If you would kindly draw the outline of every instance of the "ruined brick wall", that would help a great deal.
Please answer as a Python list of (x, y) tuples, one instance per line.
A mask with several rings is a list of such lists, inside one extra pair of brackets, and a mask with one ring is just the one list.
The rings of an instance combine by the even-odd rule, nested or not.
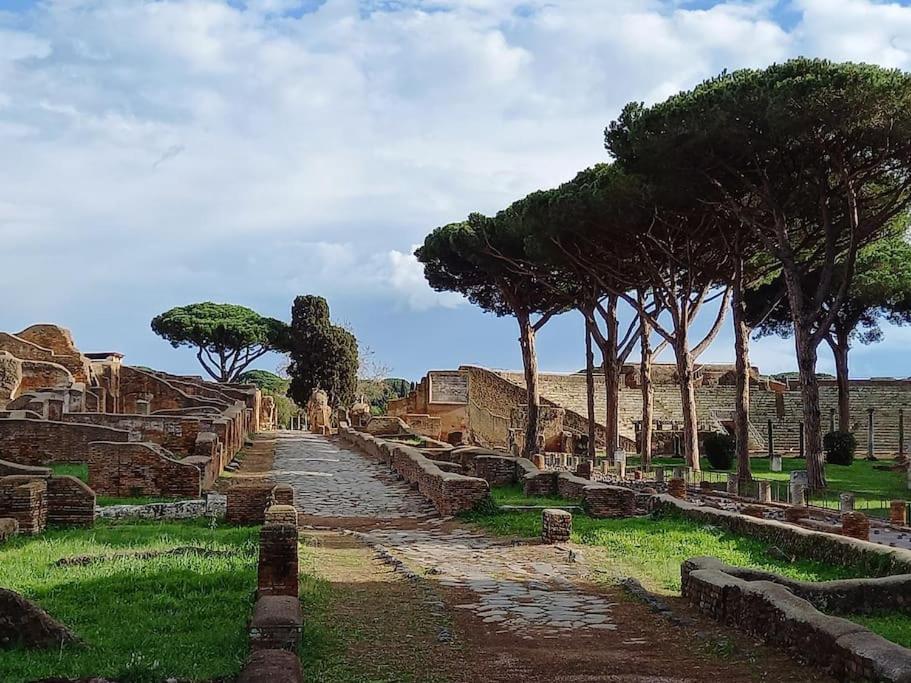
[(260, 550), (258, 566), (258, 596), (298, 596), (298, 529), (296, 524), (278, 523), (271, 522), (264, 525), (260, 532)]
[(94, 525), (95, 515), (96, 493), (78, 478), (70, 476), (55, 476), (47, 479), (47, 517), (48, 523), (68, 526), (90, 526)]
[(60, 364), (42, 361), (24, 360), (22, 364), (22, 375), (20, 384), (16, 396), (32, 391), (40, 389), (71, 386), (75, 380), (73, 374)]
[(194, 417), (152, 415), (148, 416), (136, 415), (97, 413), (69, 413), (62, 416), (63, 422), (100, 425), (130, 432), (132, 441), (145, 441), (155, 443), (174, 453), (184, 456), (195, 454), (195, 447), (198, 436), (203, 429), (203, 423), (210, 425), (212, 421)]
[(7, 476), (0, 479), (0, 517), (7, 517), (17, 520), (20, 534), (39, 534), (46, 528), (47, 520), (47, 483), (43, 480), (20, 476)]
[(343, 427), (338, 431), (341, 437), (374, 457), (381, 458), (430, 501), (441, 515), (454, 515), (474, 508), (483, 501), (489, 498), (489, 485), (482, 479), (443, 471), (437, 465), (414, 448), (379, 439), (370, 434), (362, 433), (347, 427)]
[(126, 443), (96, 442), (91, 444), (88, 462), (88, 484), (98, 494), (123, 497), (142, 496), (168, 496), (194, 498), (199, 497), (201, 490), (201, 472), (197, 466), (180, 462), (167, 456), (159, 447), (146, 443)]
[(431, 416), (426, 414), (406, 414), (402, 418), (411, 429), (418, 434), (437, 440), (441, 439), (441, 422), (440, 418)]
[(57, 462), (62, 463), (72, 463), (87, 462), (89, 457), (89, 444), (96, 441), (126, 442), (130, 439), (127, 431), (92, 425), (30, 419), (0, 418), (0, 458), (17, 463), (29, 465), (38, 465)]
[(120, 374), (121, 409), (124, 413), (135, 414), (140, 412), (137, 407), (136, 400), (150, 400), (150, 411), (167, 410), (211, 406), (221, 410), (227, 407), (224, 401), (217, 400), (203, 397), (191, 396), (174, 386), (168, 381), (154, 374), (128, 366), (121, 366)]
[(5, 351), (22, 360), (44, 361), (59, 364), (68, 370), (77, 382), (92, 384), (94, 376), (89, 362), (72, 344), (72, 340), (67, 344), (61, 335), (69, 335), (68, 331), (49, 325), (35, 325), (15, 335), (0, 331), (0, 351)]
[(274, 485), (270, 484), (259, 484), (255, 485), (244, 485), (232, 486), (227, 493), (226, 519), (228, 523), (241, 525), (250, 524), (262, 524), (265, 517), (265, 512), (272, 500)]
[(485, 480), (491, 487), (512, 484), (516, 482), (516, 467), (515, 458), (484, 455), (479, 455), (473, 459), (475, 476)]
[(746, 581), (716, 569), (696, 569), (683, 573), (683, 594), (694, 607), (716, 619), (768, 642), (785, 648), (798, 658), (822, 667), (839, 680), (850, 681), (903, 681), (911, 679), (911, 651), (887, 640), (856, 623), (819, 612), (813, 605), (792, 593), (782, 585), (766, 581)]

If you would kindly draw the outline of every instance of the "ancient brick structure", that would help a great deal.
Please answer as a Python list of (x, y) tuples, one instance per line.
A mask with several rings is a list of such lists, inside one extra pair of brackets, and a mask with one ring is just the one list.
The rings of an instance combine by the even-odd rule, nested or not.
[(256, 601), (249, 628), (250, 647), (252, 651), (263, 650), (285, 650), (296, 653), (300, 640), (303, 620), (300, 602), (296, 596), (278, 595), (264, 595)]
[(18, 533), (19, 530), (18, 521), (15, 519), (7, 517), (0, 517), (0, 544)]
[(260, 533), (260, 549), (258, 569), (258, 596), (298, 596), (298, 529), (296, 525), (280, 523), (268, 523), (263, 526)]
[(70, 526), (90, 526), (94, 524), (96, 500), (96, 492), (79, 479), (71, 476), (54, 476), (47, 478), (47, 518), (48, 522), (55, 525)]
[(668, 481), (668, 494), (679, 499), (686, 499), (687, 496), (686, 483), (685, 479), (681, 478), (673, 478)]
[(14, 519), (18, 524), (19, 533), (26, 534), (39, 534), (46, 528), (47, 520), (47, 484), (44, 480), (23, 476), (15, 476), (0, 477), (0, 517), (6, 517)]
[(253, 651), (247, 664), (237, 679), (236, 683), (303, 683), (304, 679), (300, 661), (296, 653), (284, 650), (269, 650), (264, 649)]
[(88, 484), (96, 493), (119, 497), (148, 496), (199, 497), (201, 490), (201, 472), (196, 465), (181, 462), (169, 457), (168, 452), (154, 444), (142, 442), (120, 443), (98, 441), (91, 444), (88, 461)]
[(542, 513), (542, 541), (549, 544), (565, 542), (569, 540), (572, 530), (572, 515), (568, 511), (557, 509), (545, 509)]
[[(67, 330), (51, 325), (34, 325), (17, 334), (0, 333), (0, 458), (25, 466), (61, 462), (80, 463), (95, 459), (89, 475), (101, 492), (113, 495), (153, 495), (198, 496), (200, 486), (210, 487), (243, 446), (248, 434), (258, 430), (263, 423), (262, 400), (259, 390), (249, 385), (217, 384), (195, 377), (178, 376), (123, 365), (121, 353), (80, 353)], [(85, 517), (72, 511), (80, 506), (71, 500), (64, 517)], [(70, 494), (77, 495), (76, 488), (69, 487)]]
[(870, 525), (869, 520), (863, 513), (857, 512), (850, 513), (844, 513), (841, 518), (842, 526), (841, 530), (843, 535), (861, 540), (869, 540)]
[(893, 524), (903, 526), (907, 525), (907, 502), (900, 500), (890, 501), (890, 522)]

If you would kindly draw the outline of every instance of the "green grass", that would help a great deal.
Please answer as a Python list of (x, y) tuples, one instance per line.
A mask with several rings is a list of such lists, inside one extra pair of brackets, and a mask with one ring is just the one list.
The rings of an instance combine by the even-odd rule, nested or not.
[(49, 466), (54, 474), (58, 476), (72, 476), (77, 478), (84, 482), (88, 482), (88, 466), (84, 463), (54, 463)]
[[(868, 508), (881, 510), (888, 507), (888, 502), (884, 506), (882, 501), (897, 500), (911, 500), (911, 493), (908, 489), (904, 472), (897, 472), (877, 470), (875, 466), (887, 466), (892, 464), (891, 460), (870, 461), (857, 458), (851, 466), (829, 464), (825, 467), (828, 489), (826, 493), (810, 496), (814, 505), (838, 508), (838, 492), (849, 491), (856, 494), (856, 508), (864, 511)], [(782, 457), (782, 472), (770, 472), (770, 460), (766, 457), (753, 457), (751, 461), (751, 469), (755, 478), (782, 482), (786, 485), (793, 470), (806, 470), (806, 460), (792, 457)], [(679, 466), (685, 464), (681, 458), (657, 458), (653, 460), (654, 465)], [(735, 470), (714, 470), (706, 459), (700, 460), (702, 471), (726, 474)], [(639, 465), (640, 459), (636, 457), (627, 459), (629, 465)]]
[(556, 496), (527, 496), (524, 492), (524, 487), (520, 484), (513, 484), (511, 485), (494, 487), (491, 491), (491, 495), (494, 501), (498, 505), (511, 505), (562, 506), (577, 505), (579, 501), (574, 501)]
[[(677, 592), (680, 588), (680, 564), (691, 557), (706, 555), (716, 557), (732, 565), (757, 568), (802, 580), (814, 581), (856, 577), (859, 570), (808, 560), (790, 561), (761, 541), (731, 533), (678, 516), (666, 516), (659, 518), (594, 519), (583, 514), (574, 514), (572, 541), (595, 550), (589, 558), (603, 580), (617, 580), (627, 577), (637, 578), (650, 590)], [(541, 513), (533, 511), (507, 511), (492, 510), (467, 513), (464, 518), (497, 535), (539, 538), (541, 533)], [(495, 487), (494, 498), (498, 495)]]
[(900, 613), (885, 612), (868, 615), (838, 615), (868, 628), (872, 631), (893, 642), (907, 648), (911, 648), (911, 616)]
[[(52, 676), (103, 676), (129, 683), (149, 683), (170, 677), (198, 681), (237, 675), (247, 655), (246, 626), (256, 582), (257, 528), (209, 528), (206, 522), (190, 521), (181, 523), (139, 522), (111, 524), (100, 523), (90, 530), (51, 530), (38, 537), (17, 537), (0, 547), (0, 585), (24, 594), (70, 628), (83, 640), (86, 646), (51, 652), (18, 650), (0, 652), (0, 681), (16, 683)], [(178, 547), (190, 545), (231, 552), (220, 557), (164, 556), (149, 559), (117, 558), (81, 566), (56, 567), (55, 562), (61, 558), (82, 555), (101, 556)]]

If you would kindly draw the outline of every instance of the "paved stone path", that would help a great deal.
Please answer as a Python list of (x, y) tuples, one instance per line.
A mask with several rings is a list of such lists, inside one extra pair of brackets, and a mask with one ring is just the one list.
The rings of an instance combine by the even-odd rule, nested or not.
[(579, 567), (568, 562), (568, 552), (551, 547), (538, 547), (532, 550), (525, 546), (505, 545), (465, 529), (441, 530), (429, 522), (414, 530), (380, 529), (364, 534), (367, 539), (406, 563), (410, 568), (425, 572), (445, 587), (469, 589), (477, 598), (454, 607), (471, 611), (499, 632), (514, 631), (526, 639), (540, 637), (558, 638), (563, 630), (582, 631), (605, 631), (617, 629), (611, 618), (612, 603), (601, 596), (579, 592), (571, 580), (579, 577)]
[(433, 509), (422, 496), (405, 484), (394, 480), (385, 464), (375, 462), (353, 451), (335, 444), (320, 436), (300, 431), (278, 431), (275, 455), (271, 477), (276, 483), (291, 484), (296, 490), (297, 506), (304, 515), (324, 517), (370, 517), (380, 519), (426, 516), (433, 513)]
[(273, 467), (273, 480), (295, 486), (298, 506), (305, 515), (329, 517), (421, 518), (415, 529), (378, 528), (360, 536), (370, 544), (381, 547), (417, 574), (425, 574), (446, 587), (468, 589), (477, 597), (456, 607), (471, 611), (485, 622), (530, 638), (537, 636), (558, 637), (560, 629), (603, 631), (616, 629), (610, 618), (613, 604), (601, 597), (578, 591), (572, 581), (580, 576), (579, 566), (569, 562), (568, 552), (551, 548), (508, 545), (463, 528), (445, 529), (441, 518), (427, 519), (434, 509), (406, 485), (395, 480), (388, 467), (344, 446), (304, 432), (280, 432)]

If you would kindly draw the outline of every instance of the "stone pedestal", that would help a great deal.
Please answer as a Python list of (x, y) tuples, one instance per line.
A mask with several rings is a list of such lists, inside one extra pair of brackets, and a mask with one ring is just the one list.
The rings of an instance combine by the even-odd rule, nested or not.
[(609, 461), (606, 459), (601, 462), (602, 468), (602, 473), (606, 475), (610, 474), (613, 470), (613, 469)]
[(684, 479), (675, 477), (668, 482), (668, 493), (672, 496), (679, 499), (686, 499), (687, 495), (686, 488), (686, 483)]
[(576, 469), (576, 476), (587, 479), (591, 479), (592, 473), (592, 463), (586, 460), (579, 463)]
[(727, 474), (726, 489), (727, 493), (733, 495), (738, 495), (739, 491), (739, 484), (738, 475), (734, 473)]
[(271, 595), (298, 596), (298, 538), (298, 529), (296, 525), (271, 523), (263, 526), (260, 533), (260, 549), (258, 571), (258, 593), (259, 597)]
[(869, 540), (869, 519), (862, 513), (854, 512), (842, 514), (842, 534), (849, 537), (861, 540)]
[(770, 471), (775, 472), (782, 472), (782, 459), (780, 455), (773, 454), (770, 458)]
[(618, 460), (616, 463), (616, 469), (618, 477), (622, 480), (626, 478), (626, 464), (625, 460)]
[(661, 467), (654, 468), (655, 482), (656, 484), (665, 483), (665, 468)]
[(545, 470), (546, 468), (545, 456), (539, 453), (532, 456), (533, 463), (537, 469), (541, 470)]
[(895, 525), (905, 526), (907, 523), (907, 505), (905, 501), (897, 500), (890, 501), (890, 522)]
[(853, 493), (849, 492), (844, 492), (839, 495), (839, 509), (840, 513), (854, 512), (855, 507), (855, 497)]
[(808, 482), (808, 476), (806, 471), (794, 471), (790, 473), (789, 489), (790, 491), (790, 501), (792, 505), (805, 505), (806, 500), (805, 495)]
[(572, 530), (572, 515), (568, 511), (557, 509), (545, 509), (542, 513), (542, 542), (551, 544), (565, 542), (569, 540)]
[(758, 492), (757, 496), (759, 501), (764, 503), (768, 503), (772, 502), (771, 482), (762, 480), (757, 481), (758, 488)]

